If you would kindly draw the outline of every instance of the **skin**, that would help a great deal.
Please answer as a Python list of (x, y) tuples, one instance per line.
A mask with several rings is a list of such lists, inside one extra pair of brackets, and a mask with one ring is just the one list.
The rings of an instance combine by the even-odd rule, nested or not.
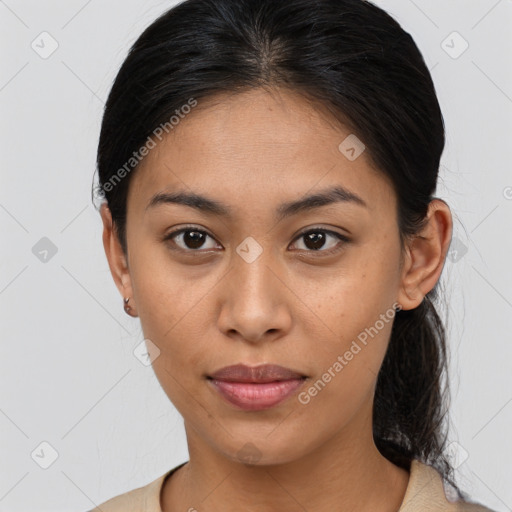
[[(144, 158), (131, 179), (127, 205), (127, 256), (120, 247), (107, 206), (102, 207), (103, 243), (114, 280), (123, 297), (130, 297), (133, 314), (139, 317), (144, 333), (161, 351), (152, 366), (166, 394), (184, 418), (190, 461), (165, 482), (161, 496), (162, 510), (255, 511), (397, 511), (402, 502), (410, 474), (381, 455), (372, 438), (372, 408), (377, 376), (388, 345), (392, 324), (390, 320), (307, 405), (299, 402), (296, 395), (265, 411), (242, 411), (226, 402), (208, 383), (205, 376), (227, 365), (276, 363), (309, 376), (300, 391), (307, 389), (350, 348), (352, 341), (398, 301), (403, 310), (416, 308), (440, 278), (452, 234), (452, 215), (446, 202), (435, 198), (430, 205), (427, 225), (418, 238), (408, 241), (403, 255), (399, 242), (395, 194), (388, 178), (373, 167), (366, 151), (352, 162), (337, 149), (350, 131), (329, 118), (325, 110), (293, 92), (258, 89), (201, 103)], [(341, 201), (277, 221), (273, 212), (282, 203), (298, 199), (332, 185), (340, 185), (362, 197), (369, 207)], [(233, 217), (219, 218), (183, 205), (167, 204), (145, 209), (154, 193), (179, 189), (206, 195), (232, 208)], [(163, 242), (165, 234), (189, 224), (208, 233), (202, 246), (189, 244), (182, 236)], [(305, 228), (328, 229), (349, 237), (348, 243), (329, 235), (318, 251), (301, 233)], [(249, 264), (235, 250), (248, 235), (256, 240), (264, 252)], [(243, 462), (238, 454), (250, 442), (258, 456), (251, 462)], [(340, 252), (324, 256), (326, 250), (338, 246)]]

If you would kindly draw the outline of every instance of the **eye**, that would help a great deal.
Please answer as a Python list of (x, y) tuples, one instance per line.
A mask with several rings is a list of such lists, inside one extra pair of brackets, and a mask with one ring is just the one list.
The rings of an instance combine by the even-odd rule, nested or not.
[[(314, 228), (300, 234), (295, 240), (303, 239), (307, 252), (320, 252), (328, 254), (332, 254), (338, 252), (343, 247), (344, 243), (350, 242), (350, 239), (343, 235), (334, 231), (320, 228)], [(324, 248), (329, 238), (331, 238), (331, 242), (328, 246), (327, 249)], [(338, 243), (333, 243), (332, 241), (334, 241), (338, 240)]]
[(207, 250), (215, 248), (215, 243), (209, 247), (205, 247), (204, 245), (207, 238), (214, 240), (206, 231), (189, 226), (187, 227), (181, 228), (170, 233), (165, 236), (164, 241), (170, 240), (174, 245), (178, 246), (178, 250), (182, 250), (188, 252), (201, 252), (197, 249), (202, 249)]
[[(187, 252), (202, 252), (217, 248), (216, 243), (214, 238), (205, 231), (194, 226), (187, 226), (171, 232), (164, 237), (164, 241), (171, 241), (174, 246), (170, 248)], [(350, 242), (350, 239), (343, 235), (334, 231), (321, 228), (313, 228), (300, 234), (295, 240), (304, 239), (305, 249), (299, 248), (298, 250), (309, 252), (320, 252), (324, 254), (332, 254), (338, 252), (343, 247), (344, 243)], [(212, 241), (210, 246), (205, 246), (205, 242), (209, 239)], [(330, 238), (331, 244), (328, 243)], [(339, 243), (332, 243), (337, 241)]]

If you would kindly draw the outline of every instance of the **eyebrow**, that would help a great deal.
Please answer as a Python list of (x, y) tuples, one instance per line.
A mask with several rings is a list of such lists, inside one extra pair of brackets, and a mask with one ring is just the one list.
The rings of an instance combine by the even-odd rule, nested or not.
[[(368, 208), (367, 203), (359, 196), (343, 187), (338, 185), (300, 199), (281, 204), (276, 210), (276, 217), (279, 221), (287, 217), (328, 205), (336, 203), (352, 203), (363, 207)], [(157, 193), (151, 198), (145, 210), (164, 204), (177, 204), (187, 206), (208, 214), (224, 217), (228, 217), (232, 216), (233, 212), (232, 208), (218, 201), (208, 197), (191, 192), (176, 191), (178, 192), (168, 193), (163, 192)]]

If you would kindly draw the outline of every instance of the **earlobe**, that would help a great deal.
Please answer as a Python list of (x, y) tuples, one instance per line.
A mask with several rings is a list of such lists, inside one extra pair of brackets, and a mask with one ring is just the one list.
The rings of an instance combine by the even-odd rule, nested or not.
[[(103, 244), (110, 270), (115, 283), (123, 298), (126, 312), (132, 316), (137, 316), (135, 310), (135, 303), (131, 283), (131, 278), (128, 267), (127, 260), (116, 233), (114, 227), (110, 210), (107, 203), (103, 203), (100, 208), (100, 212), (103, 224)], [(129, 298), (129, 310), (127, 310), (127, 303), (126, 298)]]
[(419, 290), (417, 285), (418, 275), (413, 273), (411, 269), (414, 267), (415, 263), (414, 261), (415, 257), (413, 250), (412, 244), (406, 247), (406, 255), (402, 273), (402, 281), (397, 300), (400, 305), (402, 310), (410, 310), (414, 309), (420, 305), (423, 299), (423, 293)]
[(406, 249), (406, 256), (403, 268), (401, 288), (397, 300), (402, 305), (404, 310), (414, 309), (420, 305), (424, 298), (434, 287), (438, 281), (445, 263), (452, 235), (452, 218), (450, 209), (446, 202), (437, 198), (430, 202), (427, 217), (427, 221), (423, 229), (413, 238)]

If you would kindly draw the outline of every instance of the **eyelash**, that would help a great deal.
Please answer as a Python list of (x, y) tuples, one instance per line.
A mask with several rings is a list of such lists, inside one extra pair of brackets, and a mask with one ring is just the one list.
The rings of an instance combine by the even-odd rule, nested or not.
[[(331, 235), (339, 239), (343, 243), (338, 244), (333, 248), (326, 250), (299, 250), (299, 252), (312, 253), (319, 253), (325, 255), (329, 255), (334, 254), (341, 250), (345, 244), (350, 242), (349, 238), (341, 234), (331, 230), (323, 228), (317, 228), (313, 227), (299, 233), (292, 243), (293, 243), (306, 235), (313, 233), (321, 233)], [(163, 240), (166, 241), (170, 241), (180, 234), (188, 232), (194, 232), (206, 235), (215, 240), (215, 238), (205, 231), (194, 226), (186, 226), (170, 233), (165, 236)], [(176, 250), (187, 253), (195, 253), (208, 252), (200, 249), (195, 250), (193, 249), (187, 249), (172, 247), (172, 250)]]

